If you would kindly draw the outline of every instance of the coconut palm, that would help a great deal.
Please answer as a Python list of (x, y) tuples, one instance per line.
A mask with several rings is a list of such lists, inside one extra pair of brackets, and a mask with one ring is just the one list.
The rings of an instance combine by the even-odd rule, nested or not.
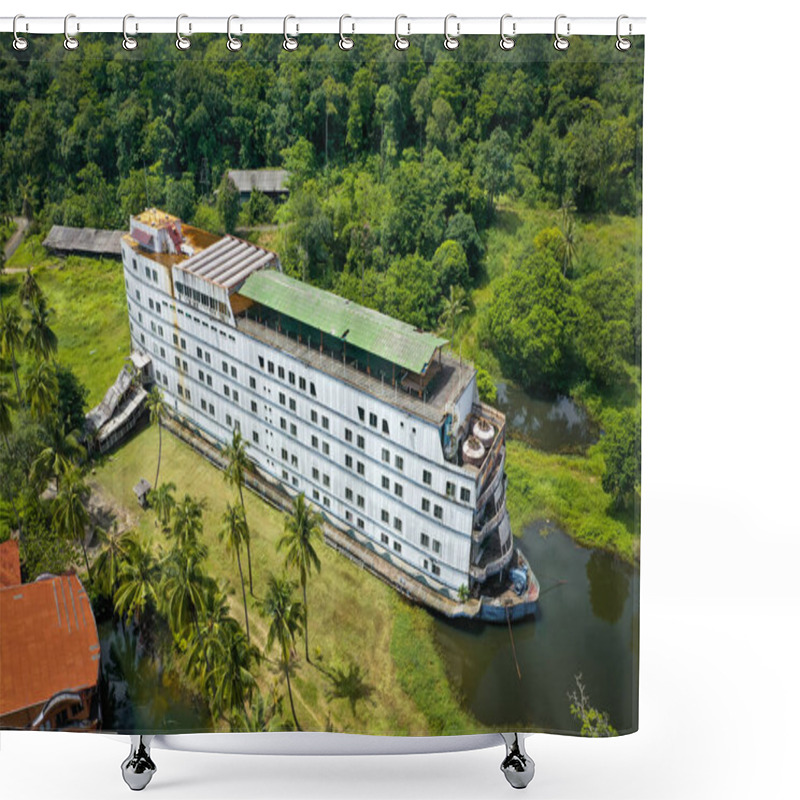
[(79, 542), (83, 551), (88, 576), (91, 574), (85, 544), (85, 533), (90, 521), (89, 515), (85, 504), (89, 491), (77, 467), (72, 466), (64, 475), (60, 489), (53, 503), (53, 524), (62, 536)]
[(81, 459), (85, 457), (85, 450), (78, 441), (78, 431), (66, 432), (64, 425), (60, 425), (54, 420), (47, 427), (47, 442), (39, 454), (31, 464), (30, 479), (34, 486), (41, 488), (53, 477), (56, 482), (56, 491), (58, 491), (60, 479)]
[(183, 549), (176, 545), (172, 549), (164, 565), (161, 586), (162, 601), (161, 606), (176, 640), (180, 638), (186, 628), (193, 625), (196, 635), (200, 636), (199, 621), (206, 595), (206, 587), (209, 579), (203, 570), (202, 563), (207, 555), (207, 549), (202, 544)]
[(205, 505), (204, 501), (199, 501), (189, 495), (185, 494), (183, 499), (176, 505), (172, 513), (172, 528), (170, 532), (172, 538), (174, 538), (178, 547), (183, 548), (196, 544), (203, 529), (202, 515)]
[(17, 403), (11, 394), (8, 383), (4, 378), (0, 378), (0, 434), (2, 436), (10, 457), (11, 453), (11, 449), (8, 436), (12, 431), (13, 427), (11, 417), (11, 412), (17, 407)]
[(162, 450), (162, 428), (161, 421), (166, 409), (166, 406), (163, 394), (158, 387), (153, 387), (151, 390), (146, 402), (146, 406), (149, 412), (150, 420), (151, 423), (156, 423), (158, 427), (159, 444), (158, 455), (157, 470), (154, 485), (154, 489), (158, 489), (158, 483)]
[(235, 708), (232, 713), (231, 718), (231, 730), (235, 732), (249, 732), (254, 733), (267, 731), (270, 717), (266, 701), (264, 699), (263, 695), (259, 692), (252, 701), (248, 710), (242, 707)]
[(219, 532), (219, 541), (224, 541), (229, 552), (234, 551), (236, 556), (240, 576), (245, 617), (247, 641), (250, 642), (248, 611), (245, 584), (243, 574), (240, 552), (242, 543), (249, 542), (249, 533), (243, 507), (239, 505), (232, 505), (228, 503), (222, 519), (223, 527)]
[(16, 385), (18, 402), (22, 405), (22, 394), (18, 372), (18, 365), (16, 359), (16, 352), (23, 346), (23, 336), (22, 321), (18, 308), (11, 307), (0, 312), (0, 352), (4, 357), (9, 358)]
[(306, 660), (310, 663), (308, 639), (307, 584), (308, 577), (313, 566), (318, 573), (321, 568), (320, 560), (315, 549), (315, 544), (323, 542), (322, 517), (306, 502), (304, 494), (300, 493), (293, 501), (292, 512), (286, 515), (284, 525), (284, 534), (277, 542), (277, 550), (287, 549), (285, 563), (287, 567), (297, 569), (303, 596), (305, 645)]
[(127, 557), (119, 572), (119, 584), (114, 595), (114, 611), (121, 616), (132, 617), (138, 621), (144, 613), (158, 604), (160, 569), (151, 545), (144, 543), (139, 535), (132, 535), (126, 548)]
[(37, 282), (30, 266), (28, 267), (19, 290), (20, 299), (23, 304), (35, 302), (43, 298), (43, 293)]
[(301, 730), (294, 707), (290, 676), (290, 668), (291, 656), (296, 636), (300, 633), (304, 626), (304, 614), (302, 606), (293, 597), (296, 584), (287, 577), (269, 574), (266, 597), (261, 608), (268, 617), (269, 625), (267, 643), (268, 651), (276, 641), (279, 649), (279, 659), (285, 675), (293, 719), (297, 730)]
[(240, 626), (228, 626), (223, 629), (223, 640), (219, 658), (215, 659), (209, 683), (211, 706), (220, 717), (231, 711), (240, 709), (250, 702), (257, 687), (257, 683), (252, 670), (258, 663), (260, 656), (258, 649), (249, 643)]
[[(222, 455), (228, 462), (224, 472), (225, 481), (238, 489), (240, 502), (246, 525), (246, 514), (243, 496), (243, 488), (246, 471), (253, 471), (254, 467), (246, 452), (247, 443), (243, 438), (239, 430), (234, 430), (231, 443), (225, 446), (222, 451)], [(246, 542), (250, 593), (253, 597), (253, 584), (249, 536)]]
[(45, 298), (41, 297), (25, 304), (30, 314), (30, 318), (27, 331), (25, 332), (24, 343), (26, 348), (37, 358), (43, 360), (48, 359), (57, 352), (58, 344), (57, 336), (50, 326), (50, 318), (54, 312), (46, 306)]
[(43, 421), (57, 405), (58, 387), (55, 371), (51, 363), (44, 361), (39, 361), (32, 369), (27, 379), (25, 390), (25, 398), (30, 409), (32, 416), (38, 421)]
[(189, 667), (189, 673), (205, 685), (212, 695), (215, 690), (214, 679), (214, 665), (224, 657), (223, 649), (225, 645), (227, 628), (238, 626), (238, 622), (231, 616), (227, 598), (229, 591), (227, 583), (221, 586), (212, 580), (207, 583), (202, 607), (199, 614), (199, 630), (189, 639), (186, 653)]
[(92, 581), (95, 586), (108, 597), (113, 599), (122, 567), (128, 560), (133, 535), (130, 531), (120, 534), (117, 530), (115, 522), (113, 530), (107, 531), (100, 528), (97, 533), (99, 541), (99, 551), (92, 564)]
[(166, 531), (169, 527), (171, 518), (176, 505), (174, 494), (176, 487), (173, 482), (166, 482), (156, 489), (150, 491), (147, 496), (148, 502), (154, 509), (158, 521)]
[(468, 310), (468, 302), (463, 287), (450, 285), (449, 294), (444, 300), (444, 308), (438, 320), (445, 330), (449, 329), (451, 344), (454, 338), (455, 327), (459, 318)]

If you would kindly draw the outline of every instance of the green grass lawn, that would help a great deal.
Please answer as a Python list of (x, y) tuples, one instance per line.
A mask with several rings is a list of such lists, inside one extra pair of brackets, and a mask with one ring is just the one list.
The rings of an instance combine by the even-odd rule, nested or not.
[[(7, 265), (9, 269), (32, 266), (35, 277), (54, 313), (52, 326), (58, 338), (58, 360), (71, 368), (89, 391), (88, 406), (92, 407), (100, 401), (116, 377), (130, 351), (130, 344), (123, 270), (121, 261), (71, 256), (65, 259), (49, 255), (39, 243), (40, 236), (26, 238)], [(23, 277), (23, 273), (11, 273), (3, 277), (4, 299), (11, 303), (18, 302), (17, 293)], [(24, 353), (21, 359), (23, 380), (28, 360)], [(23, 325), (28, 316), (23, 309)]]
[[(454, 700), (433, 641), (431, 620), (425, 611), (407, 605), (393, 590), (323, 544), (318, 550), (322, 565), (321, 574), (312, 576), (308, 586), (309, 618), (309, 642), (313, 665), (305, 662), (302, 642), (298, 640), (293, 675), (296, 710), (303, 729), (324, 731), (329, 724), (339, 732), (425, 735), (445, 728), (450, 732), (474, 732), (479, 729)], [(231, 581), (231, 609), (244, 626), (244, 617), (239, 577), (234, 556), (226, 552), (217, 535), (226, 502), (235, 500), (233, 489), (224, 483), (222, 473), (178, 439), (164, 430), (160, 481), (174, 481), (179, 499), (185, 492), (206, 500), (203, 540), (209, 549), (207, 569), (213, 576)], [(140, 476), (154, 482), (159, 432), (151, 425), (105, 459), (89, 476), (109, 505), (113, 504), (123, 525), (137, 525), (146, 538), (164, 544), (164, 535), (156, 525), (153, 512), (140, 510), (132, 490)], [(283, 515), (250, 492), (245, 493), (246, 508), (252, 536), (251, 547), (255, 595), (263, 598), (268, 571), (281, 571), (284, 558), (276, 552), (276, 543), (283, 530)], [(329, 697), (332, 683), (324, 671), (336, 667), (347, 669), (352, 662), (361, 665), (372, 696), (358, 703), (354, 715), (347, 700)], [(267, 624), (250, 605), (251, 636), (262, 649), (267, 637)], [(258, 680), (265, 695), (279, 672), (274, 658), (259, 667)], [(427, 672), (412, 673), (421, 663)], [(432, 696), (436, 699), (435, 709), (428, 704)]]

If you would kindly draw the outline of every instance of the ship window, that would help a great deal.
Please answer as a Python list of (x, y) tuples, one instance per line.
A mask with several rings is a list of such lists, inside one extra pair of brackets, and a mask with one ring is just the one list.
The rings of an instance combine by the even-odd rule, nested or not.
[(330, 426), (330, 422), (328, 417), (326, 416), (322, 416), (322, 428), (328, 430)]
[(310, 394), (314, 397), (316, 397), (316, 388), (314, 382), (310, 382)]
[(283, 480), (288, 480), (288, 471), (284, 469), (283, 471), (282, 469), (282, 476)]
[(430, 545), (430, 537), (424, 533), (420, 533), (420, 542), (421, 546), (428, 548)]
[(403, 488), (401, 484), (397, 483), (395, 483), (394, 488), (394, 494), (397, 496), (402, 498), (403, 494)]
[(365, 440), (363, 436), (359, 435), (357, 438), (357, 447), (363, 450), (365, 447)]
[(132, 260), (133, 269), (136, 271), (138, 271), (138, 266), (137, 261), (134, 257)]
[(285, 418), (281, 417), (280, 420), (280, 427), (282, 430), (286, 430), (287, 423)]
[(345, 438), (347, 442), (352, 442), (353, 440), (353, 433), (351, 429), (347, 428), (345, 428)]
[(292, 476), (291, 481), (292, 481), (292, 485), (296, 487), (299, 486), (299, 480), (296, 476)]
[(350, 469), (352, 469), (353, 463), (353, 459), (351, 455), (347, 454), (345, 456), (345, 466)]
[(395, 552), (400, 553), (402, 552), (402, 547), (400, 543), (396, 541), (393, 544), (393, 548)]
[(283, 392), (279, 393), (279, 403), (282, 405), (286, 405), (286, 396)]
[(296, 411), (296, 402), (293, 398), (289, 398), (289, 407), (292, 412)]
[(382, 461), (386, 463), (390, 463), (390, 453), (388, 449), (384, 448), (382, 450)]
[(398, 470), (402, 471), (403, 469), (403, 458), (400, 456), (395, 456), (395, 466)]
[(186, 342), (185, 338), (181, 337), (180, 343), (181, 349), (183, 349), (185, 351), (187, 349)]
[(203, 370), (199, 368), (198, 373), (198, 378), (201, 382), (205, 380), (205, 375)]
[(204, 355), (205, 355), (205, 359), (206, 363), (210, 364), (211, 363), (211, 359), (210, 352), (206, 351)]
[(374, 413), (370, 412), (369, 417), (369, 424), (373, 427), (377, 427), (378, 421), (377, 415)]
[(359, 508), (364, 508), (365, 504), (365, 500), (363, 496), (358, 494), (357, 499), (357, 504)]
[(222, 367), (223, 373), (228, 374), (229, 370), (229, 367), (227, 362), (223, 360), (222, 363)]
[(291, 462), (292, 466), (297, 467), (298, 465), (298, 459), (297, 455), (293, 454), (292, 456), (291, 454)]
[(178, 337), (176, 333), (173, 333), (173, 342), (174, 346), (178, 346)]
[(185, 391), (185, 398), (187, 401), (191, 401), (191, 397), (190, 390), (187, 388)]
[(314, 489), (312, 493), (313, 497), (314, 500), (318, 502), (320, 497), (318, 489)]
[(281, 456), (282, 460), (287, 461), (288, 461), (288, 450), (282, 447), (281, 452)]
[(471, 497), (471, 493), (469, 489), (465, 487), (461, 487), (460, 494), (460, 498), (462, 502), (469, 503)]
[(207, 409), (207, 405), (206, 400), (201, 398), (200, 404), (203, 411), (206, 411)]
[(359, 420), (364, 423), (365, 417), (365, 410), (364, 408), (359, 406), (358, 408), (358, 412)]
[(252, 414), (253, 413), (257, 413), (257, 402), (252, 400), (251, 401), (250, 406)]
[(289, 382), (291, 385), (295, 385), (295, 373), (291, 371), (289, 371), (288, 376)]
[(402, 522), (400, 518), (395, 517), (393, 521), (393, 525), (396, 530), (398, 531), (402, 531)]
[(162, 347), (160, 347), (160, 355), (162, 359), (165, 359), (165, 354), (166, 356), (165, 349)]
[(388, 511), (382, 508), (381, 513), (381, 518), (382, 522), (387, 523), (389, 522), (390, 516)]
[(158, 332), (159, 336), (163, 337), (163, 328), (160, 324), (158, 327)]
[(439, 554), (441, 551), (441, 542), (438, 540), (433, 539), (432, 544), (432, 549), (434, 553)]
[(198, 347), (196, 349), (198, 359), (202, 359), (203, 357), (203, 353), (202, 348)]
[(345, 513), (346, 520), (349, 522), (352, 522), (353, 517), (351, 512), (348, 510), (346, 510)]
[(388, 545), (389, 541), (389, 537), (385, 533), (381, 533), (381, 543), (385, 545)]
[(146, 266), (145, 270), (146, 276), (149, 280), (151, 277), (151, 270), (149, 266)]
[(215, 409), (214, 405), (210, 403), (209, 406), (209, 411), (210, 415), (215, 416)]
[(387, 435), (390, 433), (389, 428), (388, 422), (385, 418), (382, 421), (382, 432)]
[(290, 426), (290, 435), (294, 436), (295, 438), (297, 435), (297, 429), (296, 424), (292, 423)]
[(422, 498), (421, 503), (421, 510), (427, 513), (430, 513), (430, 500), (426, 498)]
[(230, 388), (227, 384), (223, 386), (223, 390), (224, 394), (226, 397), (230, 397)]
[(249, 378), (249, 382), (250, 388), (255, 390), (257, 387), (256, 381), (255, 377), (251, 376)]
[(230, 415), (226, 413), (225, 419), (226, 425), (230, 427), (232, 426), (232, 420)]
[(179, 356), (174, 357), (175, 365), (179, 370), (180, 368), (180, 360)]
[(188, 364), (186, 360), (182, 360), (182, 368), (184, 372), (188, 372)]
[(306, 380), (304, 377), (300, 377), (299, 380), (299, 386), (300, 390), (305, 391), (306, 389)]
[(280, 379), (284, 379), (285, 375), (285, 371), (283, 366), (278, 366), (278, 376)]
[(136, 293), (135, 291), (137, 301), (140, 301), (141, 299), (141, 295), (139, 290), (137, 288)]
[(317, 449), (319, 448), (319, 441), (317, 436), (313, 435), (312, 434), (311, 441), (311, 446)]
[(434, 563), (432, 563), (431, 566), (431, 571), (433, 575), (439, 576), (441, 572), (440, 567)]
[(313, 466), (312, 471), (312, 476), (313, 480), (318, 481), (320, 476), (319, 469)]
[(238, 372), (236, 367), (235, 366), (231, 366), (231, 375), (233, 379), (237, 379), (238, 375)]
[(357, 461), (357, 470), (358, 474), (363, 476), (365, 473), (365, 467), (364, 463), (359, 461), (358, 463)]
[(390, 489), (390, 481), (389, 477), (384, 475), (381, 479), (383, 489)]
[(428, 568), (429, 570), (429, 564), (428, 559), (423, 559), (423, 568), (427, 570)]
[(232, 395), (233, 393), (233, 398), (234, 402), (238, 403), (239, 401), (239, 395), (238, 390), (234, 389)]
[(323, 442), (322, 445), (322, 450), (325, 455), (329, 455), (330, 453), (330, 447), (328, 442)]
[(331, 486), (330, 485), (330, 476), (324, 473), (323, 478), (323, 485), (327, 487)]
[(443, 517), (443, 510), (441, 506), (435, 504), (434, 509), (434, 517), (441, 520)]
[(357, 526), (361, 529), (363, 530), (365, 528), (365, 524), (363, 519), (358, 517), (357, 522)]
[(183, 387), (179, 384), (177, 387), (177, 391), (179, 396), (183, 397), (184, 392), (183, 391)]
[(323, 505), (327, 506), (325, 507), (330, 507), (330, 498), (326, 496), (323, 496)]
[(432, 482), (432, 473), (428, 470), (423, 470), (423, 474), (422, 477), (423, 483), (430, 486)]
[(268, 371), (270, 374), (274, 374), (274, 362), (270, 361), (268, 363)]
[(446, 493), (448, 497), (455, 498), (455, 490), (456, 488), (454, 483), (447, 481), (446, 486)]
[(353, 500), (353, 492), (351, 488), (347, 487), (345, 490), (345, 496), (346, 500), (351, 501)]
[(212, 386), (212, 376), (210, 373), (206, 375), (206, 382), (209, 387)]
[(312, 409), (310, 412), (310, 418), (312, 422), (316, 424), (318, 421), (318, 415), (317, 411)]
[(259, 367), (263, 369), (264, 367), (265, 361), (263, 356), (259, 354), (258, 359)]
[(259, 444), (259, 435), (257, 431), (253, 430), (252, 433), (252, 437), (254, 444)]

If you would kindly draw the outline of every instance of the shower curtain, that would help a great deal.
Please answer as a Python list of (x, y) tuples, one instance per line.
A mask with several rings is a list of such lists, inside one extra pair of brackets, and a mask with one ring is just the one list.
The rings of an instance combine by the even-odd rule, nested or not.
[(643, 40), (620, 52), (613, 37), (572, 37), (566, 50), (554, 49), (552, 36), (524, 36), (506, 51), (490, 36), (465, 37), (450, 51), (439, 36), (416, 36), (404, 50), (389, 36), (355, 36), (352, 49), (338, 48), (336, 37), (304, 34), (293, 52), (274, 36), (252, 36), (230, 51), (223, 36), (196, 35), (182, 52), (168, 35), (141, 36), (135, 50), (122, 49), (118, 35), (86, 34), (71, 52), (58, 37), (31, 36), (28, 49), (0, 54), (0, 194), (3, 271), (0, 281), (0, 727), (149, 733), (295, 730), (418, 736), (518, 730), (607, 737), (637, 730), (640, 503), (642, 124)]

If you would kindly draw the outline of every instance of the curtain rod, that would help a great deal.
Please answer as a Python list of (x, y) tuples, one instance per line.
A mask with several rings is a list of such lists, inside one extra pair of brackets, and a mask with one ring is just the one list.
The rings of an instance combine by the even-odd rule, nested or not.
[[(347, 15), (343, 17), (249, 17), (206, 17), (187, 14), (180, 17), (180, 35), (187, 36), (196, 33), (228, 34), (229, 27), (232, 34), (287, 34), (294, 36), (313, 33), (354, 35), (369, 34), (399, 35), (405, 37), (423, 34), (444, 34), (446, 30), (450, 36), (500, 34), (502, 29), (506, 36), (533, 34), (554, 34), (556, 26), (561, 37), (573, 35), (637, 36), (645, 33), (645, 17), (622, 17), (619, 23), (616, 17), (517, 17), (505, 14), (501, 24), (501, 17), (461, 17), (449, 15), (447, 21), (441, 17), (404, 16), (396, 17), (358, 17)], [(123, 18), (69, 15), (65, 17), (18, 17), (16, 27), (17, 34), (64, 34), (66, 25), (68, 35), (75, 37), (85, 33), (123, 33)], [(128, 35), (156, 33), (176, 33), (178, 21), (175, 17), (155, 17), (130, 15), (125, 26)], [(14, 29), (14, 16), (0, 17), (0, 33), (12, 33)]]

